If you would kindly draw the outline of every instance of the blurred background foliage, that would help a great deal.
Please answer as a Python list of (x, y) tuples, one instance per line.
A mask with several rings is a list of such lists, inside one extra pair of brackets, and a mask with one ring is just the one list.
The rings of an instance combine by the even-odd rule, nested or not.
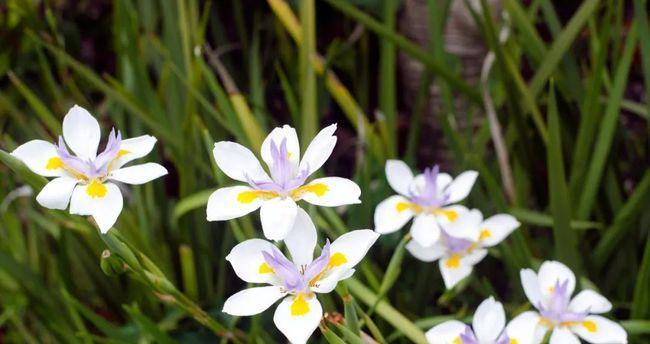
[[(225, 298), (243, 287), (223, 258), (238, 241), (260, 236), (258, 214), (230, 222), (207, 223), (204, 206), (211, 191), (231, 182), (216, 168), (210, 153), (215, 140), (233, 139), (257, 150), (266, 132), (283, 123), (294, 125), (305, 143), (324, 125), (337, 121), (339, 143), (324, 169), (326, 174), (350, 176), (361, 185), (363, 203), (344, 210), (309, 209), (322, 233), (332, 239), (350, 229), (373, 227), (373, 207), (391, 193), (383, 173), (386, 158), (403, 158), (417, 169), (439, 163), (449, 172), (477, 169), (481, 176), (466, 204), (489, 214), (511, 212), (524, 225), (477, 267), (475, 273), (454, 290), (445, 291), (437, 267), (404, 255), (401, 233), (382, 237), (352, 279), (322, 301), (329, 320), (322, 322), (328, 336), (314, 334), (313, 341), (423, 342), (422, 331), (450, 317), (467, 319), (481, 300), (491, 294), (503, 301), (510, 317), (528, 308), (517, 271), (555, 257), (575, 269), (583, 287), (597, 288), (614, 303), (613, 316), (621, 320), (635, 344), (647, 341), (650, 330), (650, 138), (650, 35), (647, 0), (524, 1), (448, 0), (308, 0), (128, 1), (6, 0), (0, 3), (0, 310), (0, 342), (54, 343), (195, 342), (237, 342), (260, 343), (285, 340), (272, 324), (271, 313), (241, 320), (220, 313)], [(99, 117), (105, 134), (114, 125), (127, 137), (150, 133), (160, 140), (148, 159), (163, 162), (171, 174), (150, 184), (124, 189), (126, 206), (112, 234), (102, 238), (86, 219), (39, 207), (33, 196), (45, 182), (6, 154), (30, 139), (56, 140), (64, 113), (76, 102)]]

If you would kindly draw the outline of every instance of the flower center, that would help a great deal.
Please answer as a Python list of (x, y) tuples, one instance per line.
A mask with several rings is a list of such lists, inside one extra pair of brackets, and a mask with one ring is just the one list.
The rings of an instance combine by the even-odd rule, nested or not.
[(582, 323), (587, 314), (586, 312), (573, 312), (568, 309), (570, 295), (568, 295), (568, 279), (561, 282), (558, 280), (551, 289), (551, 295), (544, 305), (541, 301), (537, 307), (539, 310), (542, 317), (541, 323), (548, 327), (565, 326), (570, 326)]
[(262, 181), (258, 181), (248, 178), (248, 183), (254, 188), (258, 190), (268, 191), (277, 193), (280, 197), (293, 196), (291, 192), (303, 185), (309, 173), (309, 169), (298, 170), (294, 164), (290, 159), (291, 155), (287, 148), (286, 137), (281, 142), (279, 146), (272, 140), (270, 145), (272, 161), (270, 167), (271, 180)]
[(426, 168), (424, 172), (424, 186), (419, 190), (411, 190), (411, 201), (418, 205), (426, 208), (437, 209), (447, 204), (447, 200), (449, 199), (449, 193), (442, 190), (438, 190), (438, 184), (439, 166), (437, 164), (432, 168)]
[(121, 132), (117, 132), (113, 129), (109, 135), (108, 141), (105, 150), (92, 160), (84, 160), (76, 156), (69, 153), (62, 137), (59, 137), (59, 141), (57, 147), (57, 156), (49, 159), (46, 166), (47, 169), (63, 169), (78, 179), (86, 182), (91, 181), (96, 181), (103, 182), (106, 178), (111, 170), (115, 160), (131, 152), (120, 148), (121, 144)]

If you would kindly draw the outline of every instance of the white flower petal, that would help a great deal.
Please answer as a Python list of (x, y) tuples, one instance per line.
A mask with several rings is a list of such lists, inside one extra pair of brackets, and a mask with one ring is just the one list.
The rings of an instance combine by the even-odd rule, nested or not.
[(257, 181), (268, 181), (269, 178), (258, 160), (249, 149), (235, 142), (223, 141), (215, 143), (213, 154), (215, 161), (218, 166), (226, 175), (235, 180), (246, 182), (250, 179)]
[(590, 343), (597, 344), (624, 344), (628, 342), (626, 331), (617, 323), (601, 316), (596, 315), (587, 316), (580, 324), (571, 327), (571, 330), (578, 334), (581, 338)]
[(455, 203), (465, 199), (471, 190), (478, 176), (478, 172), (474, 171), (465, 171), (456, 177), (447, 187), (445, 191), (449, 193), (449, 199), (447, 200), (448, 204)]
[(277, 279), (272, 269), (266, 262), (262, 252), (272, 253), (274, 249), (274, 245), (267, 241), (260, 239), (249, 239), (238, 244), (232, 249), (225, 259), (230, 262), (237, 276), (241, 279), (249, 283), (263, 283), (276, 284)]
[(375, 230), (377, 233), (384, 234), (395, 232), (401, 228), (415, 215), (411, 209), (410, 202), (405, 198), (398, 195), (394, 195), (379, 203), (375, 210), (374, 216)]
[(33, 172), (42, 176), (49, 177), (55, 177), (67, 175), (67, 174), (62, 167), (63, 166), (59, 157), (56, 151), (56, 146), (49, 142), (41, 140), (32, 140), (16, 148), (11, 154), (13, 156), (20, 160)]
[(296, 200), (302, 199), (310, 203), (321, 206), (334, 207), (345, 205), (362, 203), (359, 199), (361, 191), (358, 185), (351, 180), (339, 177), (327, 177), (316, 179), (306, 185), (294, 190), (293, 198)]
[(565, 265), (556, 261), (545, 261), (541, 266), (538, 273), (538, 277), (541, 293), (546, 297), (551, 297), (553, 289), (558, 282), (561, 284), (568, 280), (566, 295), (572, 295), (575, 287), (575, 276), (571, 270)]
[[(458, 213), (456, 220), (442, 225), (443, 230), (449, 235), (457, 238), (466, 239), (474, 242), (478, 241), (480, 234), (480, 227), (483, 217), (481, 213), (478, 209), (473, 209), (464, 213)], [(442, 216), (436, 216), (439, 218)]]
[(123, 207), (123, 200), (122, 195), (119, 189), (115, 184), (108, 182), (105, 183), (94, 182), (84, 185), (78, 185), (74, 190), (71, 197), (70, 210), (70, 214), (87, 215), (91, 215), (97, 224), (102, 233), (106, 233), (115, 223)]
[(452, 344), (460, 342), (460, 335), (463, 334), (468, 326), (460, 321), (454, 320), (450, 320), (442, 323), (432, 328), (426, 332), (426, 338), (429, 344)]
[(391, 188), (400, 194), (405, 196), (409, 196), (409, 192), (412, 182), (413, 184), (414, 177), (411, 170), (406, 163), (400, 160), (387, 160), (385, 168), (386, 177)]
[(484, 247), (491, 247), (501, 242), (521, 224), (513, 216), (506, 214), (497, 214), (486, 219), (480, 226), (480, 234), (481, 242)]
[(317, 283), (310, 289), (314, 292), (319, 293), (329, 293), (333, 291), (337, 285), (339, 281), (345, 280), (353, 275), (356, 269), (349, 269), (347, 270), (338, 270), (328, 274), (323, 278), (317, 281)]
[(243, 290), (229, 297), (225, 302), (223, 308), (222, 312), (235, 316), (250, 316), (258, 314), (269, 308), (272, 305), (279, 299), (285, 295), (280, 286), (266, 286), (264, 287), (256, 287)]
[(271, 152), (271, 142), (273, 141), (279, 150), (282, 141), (286, 139), (288, 158), (294, 167), (297, 168), (300, 160), (300, 150), (298, 138), (296, 131), (294, 128), (288, 125), (284, 125), (283, 127), (275, 127), (263, 142), (261, 148), (261, 156), (268, 166), (271, 167), (273, 163)]
[(502, 332), (505, 326), (505, 314), (502, 303), (496, 301), (493, 297), (489, 297), (480, 304), (474, 314), (472, 322), (472, 327), (479, 342), (484, 343), (497, 341), (496, 340)]
[(309, 338), (318, 326), (322, 317), (322, 306), (313, 294), (311, 297), (300, 295), (299, 297), (291, 296), (284, 299), (276, 309), (273, 320), (278, 329), (283, 333), (292, 344), (305, 344)]
[(337, 127), (336, 123), (324, 128), (316, 135), (307, 148), (300, 163), (299, 169), (304, 170), (308, 168), (310, 174), (319, 169), (330, 156), (337, 142), (337, 137), (333, 135)]
[(240, 217), (254, 211), (260, 207), (265, 200), (266, 194), (246, 186), (232, 186), (218, 189), (210, 195), (207, 205), (207, 221), (222, 221)]
[(284, 241), (291, 255), (293, 263), (298, 266), (303, 265), (307, 265), (312, 262), (314, 250), (317, 242), (317, 233), (316, 228), (310, 217), (302, 208), (298, 208), (295, 222), (292, 229), (285, 238)]
[(380, 234), (368, 229), (361, 230), (356, 230), (345, 233), (332, 242), (330, 246), (330, 265), (334, 261), (331, 259), (337, 256), (338, 263), (333, 267), (332, 271), (342, 271), (351, 269), (361, 261), (378, 238)]
[(520, 314), (508, 323), (506, 327), (506, 332), (511, 342), (514, 340), (518, 344), (538, 344), (535, 340), (535, 334), (540, 318), (539, 314), (533, 311), (527, 311)]
[(154, 136), (146, 135), (136, 137), (122, 140), (120, 146), (118, 157), (112, 164), (112, 169), (118, 169), (133, 160), (144, 157), (152, 151), (157, 141), (157, 140)]
[(474, 249), (468, 254), (463, 257), (463, 260), (465, 264), (472, 265), (472, 266), (477, 264), (484, 259), (488, 252), (487, 249)]
[(539, 304), (542, 299), (539, 280), (537, 274), (531, 269), (522, 269), (520, 272), (520, 277), (523, 289), (530, 303), (535, 307)]
[(260, 210), (260, 214), (263, 232), (266, 238), (270, 240), (283, 240), (292, 229), (296, 219), (298, 205), (289, 197), (285, 198), (276, 197), (263, 203)]
[(79, 157), (83, 160), (95, 159), (101, 135), (98, 121), (85, 109), (75, 104), (68, 112), (64, 118), (62, 126), (63, 136), (68, 147)]
[(414, 240), (421, 246), (428, 247), (432, 245), (439, 239), (440, 235), (440, 228), (437, 221), (435, 216), (430, 214), (421, 214), (416, 216), (411, 227), (410, 232)]
[(439, 260), (439, 266), (442, 277), (446, 288), (451, 289), (458, 283), (465, 278), (470, 275), (473, 269), (472, 265), (466, 263), (464, 259), (455, 255), (445, 256)]
[(437, 188), (440, 195), (444, 189), (453, 181), (452, 177), (449, 174), (440, 172), (438, 175), (436, 180)]
[(432, 262), (438, 259), (444, 255), (446, 251), (444, 246), (439, 242), (437, 242), (431, 246), (427, 247), (421, 246), (415, 241), (412, 240), (407, 243), (406, 248), (414, 257), (422, 261), (428, 262)]
[(110, 172), (109, 179), (129, 184), (138, 185), (143, 184), (168, 174), (168, 170), (158, 163), (148, 163), (122, 168)]
[(71, 177), (63, 176), (54, 179), (47, 183), (36, 197), (37, 202), (46, 208), (63, 210), (67, 208), (73, 191), (78, 182), (77, 180)]
[(580, 340), (568, 329), (564, 327), (556, 327), (553, 331), (549, 340), (549, 344), (580, 344)]
[(612, 308), (612, 304), (603, 296), (596, 292), (592, 290), (582, 290), (570, 301), (569, 305), (569, 309), (573, 312), (587, 312), (593, 314), (597, 314), (609, 312)]

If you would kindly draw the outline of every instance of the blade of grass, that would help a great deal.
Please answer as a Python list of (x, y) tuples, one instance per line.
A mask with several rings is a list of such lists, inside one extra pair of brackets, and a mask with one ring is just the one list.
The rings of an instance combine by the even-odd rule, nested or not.
[(579, 254), (577, 248), (577, 243), (576, 232), (571, 230), (570, 226), (571, 216), (570, 203), (571, 205), (571, 199), (565, 179), (564, 161), (562, 152), (561, 131), (553, 85), (551, 84), (549, 93), (548, 110), (548, 117), (549, 139), (547, 150), (547, 158), (549, 182), (549, 190), (550, 206), (554, 221), (553, 232), (556, 257), (575, 271), (579, 271), (582, 265), (579, 259)]
[(626, 87), (633, 55), (635, 49), (637, 36), (636, 21), (631, 26), (622, 56), (621, 61), (617, 68), (613, 85), (610, 95), (610, 100), (606, 107), (599, 131), (592, 159), (590, 162), (582, 193), (578, 203), (577, 220), (585, 220), (589, 217), (599, 189), (601, 179), (609, 152), (612, 146), (612, 142), (619, 119), (620, 115), (620, 107)]
[(316, 135), (318, 123), (316, 77), (312, 61), (316, 54), (316, 35), (315, 28), (316, 24), (315, 7), (315, 0), (303, 0), (299, 2), (300, 12), (300, 21), (302, 25), (302, 36), (300, 48), (299, 61), (301, 100), (301, 129), (300, 133), (303, 141), (307, 142)]

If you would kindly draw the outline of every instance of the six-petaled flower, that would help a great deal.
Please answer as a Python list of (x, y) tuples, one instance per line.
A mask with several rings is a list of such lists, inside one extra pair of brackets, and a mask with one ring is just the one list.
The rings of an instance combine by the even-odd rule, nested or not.
[(156, 141), (155, 137), (147, 135), (122, 140), (121, 133), (111, 130), (105, 149), (99, 155), (97, 152), (100, 140), (100, 126), (96, 119), (82, 107), (75, 105), (66, 115), (63, 121), (63, 137), (59, 136), (57, 145), (41, 140), (32, 140), (16, 148), (11, 154), (25, 163), (30, 170), (45, 177), (55, 177), (41, 190), (36, 199), (45, 208), (65, 210), (70, 205), (70, 214), (91, 215), (103, 234), (114, 225), (123, 207), (123, 198), (120, 190), (114, 182), (120, 182), (130, 184), (142, 184), (167, 174), (167, 170), (161, 165), (154, 163), (148, 163), (126, 167), (124, 165), (135, 159), (145, 156), (152, 150)]
[(245, 185), (220, 188), (210, 196), (207, 207), (207, 220), (212, 221), (227, 220), (243, 216), (259, 208), (263, 232), (265, 237), (271, 240), (282, 240), (293, 226), (298, 210), (297, 201), (304, 200), (315, 205), (331, 207), (360, 203), (359, 197), (361, 192), (357, 184), (348, 179), (337, 177), (318, 178), (307, 183), (308, 177), (323, 165), (332, 152), (337, 140), (333, 134), (337, 127), (333, 124), (320, 131), (307, 148), (301, 160), (299, 143), (295, 129), (287, 125), (273, 130), (263, 142), (261, 148), (261, 156), (270, 169), (270, 177), (251, 151), (238, 143), (224, 141), (216, 143), (213, 152), (217, 164), (222, 171), (231, 178), (249, 184)]

